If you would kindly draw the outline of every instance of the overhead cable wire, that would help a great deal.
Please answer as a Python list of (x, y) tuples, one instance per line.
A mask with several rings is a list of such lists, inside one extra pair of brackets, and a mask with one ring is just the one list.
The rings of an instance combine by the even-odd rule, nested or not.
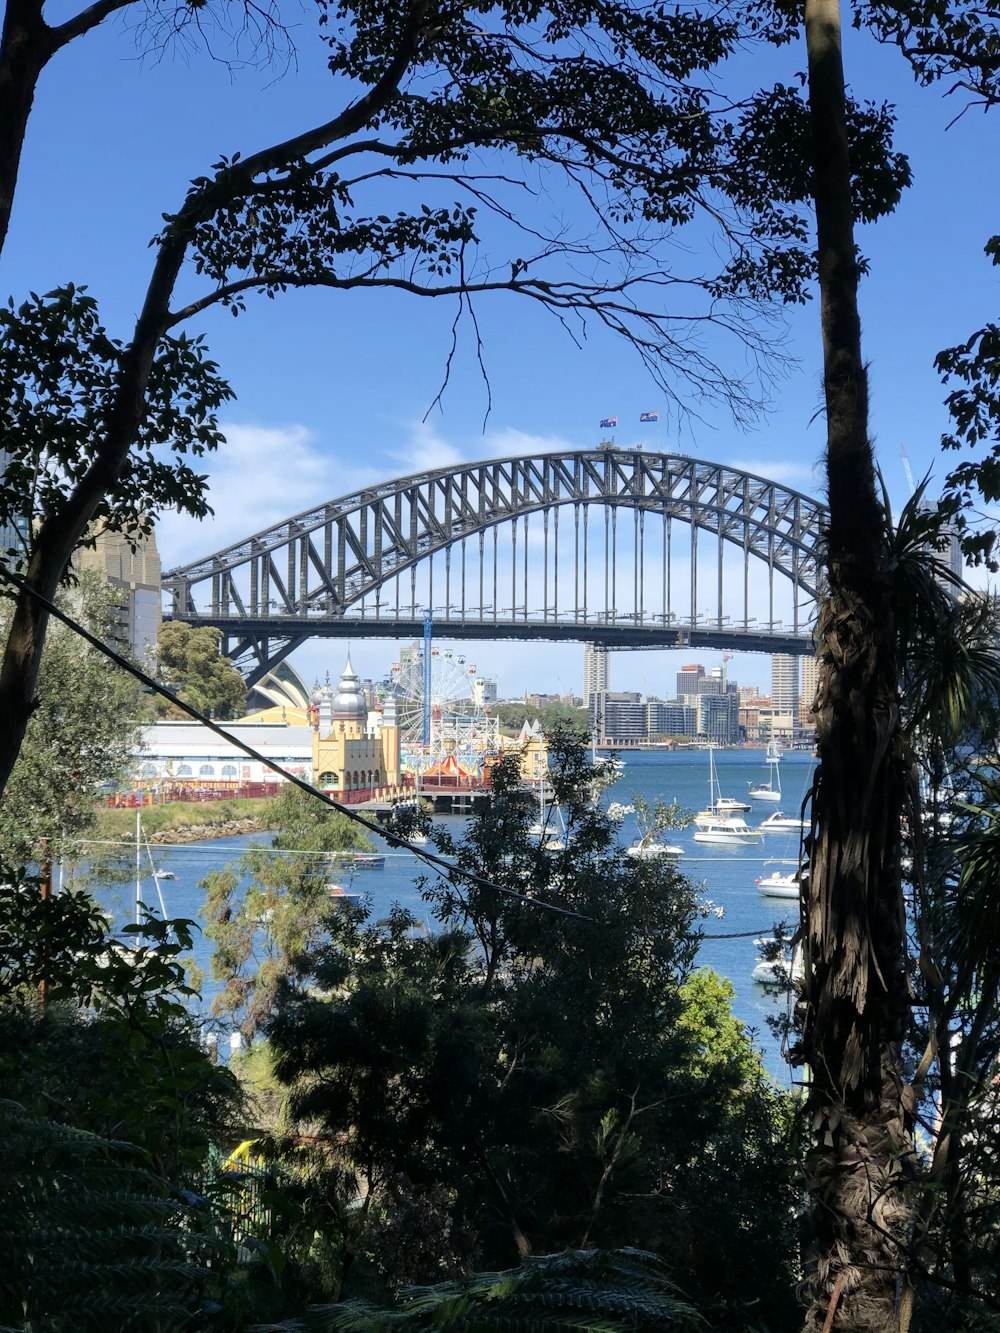
[(463, 868), (424, 848), (415, 846), (399, 835), (337, 801), (226, 730), (108, 645), (9, 570), (0, 566), (0, 577), (36, 602), (90, 645), (153, 692), (164, 698), (215, 734), (303, 791), (400, 850), (409, 853), (440, 874), (458, 876), (478, 886), (544, 910), (580, 920), (593, 921), (593, 917), (495, 883), (477, 872)]

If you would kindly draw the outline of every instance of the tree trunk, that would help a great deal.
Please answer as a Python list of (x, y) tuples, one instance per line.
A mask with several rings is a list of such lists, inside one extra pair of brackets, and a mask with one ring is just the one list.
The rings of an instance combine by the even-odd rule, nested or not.
[(42, 6), (39, 0), (8, 0), (0, 40), (0, 253), (3, 248), (9, 224), (27, 123), (33, 104), (35, 91), (40, 73), (58, 46), (53, 33), (42, 18)]
[(827, 537), (827, 585), (817, 628), (820, 675), (816, 722), (820, 763), (813, 804), (813, 837), (803, 925), (805, 965), (802, 1058), (809, 1069), (808, 1108), (813, 1139), (806, 1178), (812, 1197), (811, 1240), (804, 1290), (807, 1330), (885, 1330), (900, 1328), (902, 1249), (907, 1223), (905, 1173), (910, 1151), (910, 1094), (899, 1073), (900, 1043), (909, 1007), (905, 968), (905, 926), (899, 862), (904, 779), (899, 733), (897, 672), (891, 591), (885, 555), (884, 516), (877, 497), (868, 425), (867, 379), (862, 357), (838, 0), (805, 0), (823, 344), (830, 527)]

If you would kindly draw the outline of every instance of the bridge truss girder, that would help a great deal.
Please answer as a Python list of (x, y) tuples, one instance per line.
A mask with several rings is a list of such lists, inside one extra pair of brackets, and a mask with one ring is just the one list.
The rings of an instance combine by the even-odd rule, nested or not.
[[(490, 460), (405, 477), (328, 502), (163, 577), (172, 595), (171, 617), (221, 627), (229, 654), (251, 666), (251, 679), (258, 678), (307, 638), (319, 635), (407, 636), (418, 609), (399, 602), (400, 576), (409, 571), (415, 590), (417, 567), (428, 562), (433, 580), (434, 556), (445, 553), (446, 607), (451, 608), (452, 578), (461, 586), (463, 616), (447, 622), (454, 637), (505, 637), (505, 621), (498, 617), (497, 531), (511, 524), (513, 565), (518, 563), (518, 531), (523, 525), (524, 615), (517, 617), (518, 588), (512, 588), (511, 626), (531, 637), (615, 641), (617, 612), (606, 604), (604, 614), (588, 607), (588, 517), (595, 506), (605, 510), (604, 583), (607, 591), (609, 551), (614, 585), (618, 514), (630, 510), (634, 522), (632, 643), (695, 642), (699, 588), (698, 535), (707, 534), (717, 542), (717, 631), (723, 631), (723, 549), (742, 553), (746, 609), (751, 557), (766, 567), (773, 621), (775, 578), (787, 579), (793, 591), (792, 634), (805, 639), (800, 606), (815, 599), (817, 584), (816, 540), (826, 523), (826, 508), (807, 496), (742, 471), (680, 455), (603, 448), (522, 458)], [(675, 520), (690, 529), (690, 612), (688, 625), (672, 624), (666, 536), (663, 541), (663, 612), (644, 624), (642, 536), (647, 515), (660, 519), (667, 533)], [(543, 519), (544, 624), (528, 625), (528, 521), (537, 514)], [(577, 559), (570, 612), (559, 608), (559, 514), (569, 509)], [(480, 618), (465, 617), (466, 586), (465, 543), (472, 537), (478, 546)], [(485, 538), (493, 530), (492, 617), (483, 618), (484, 570), (490, 564)], [(379, 613), (378, 591), (396, 580), (396, 615)], [(451, 574), (451, 553), (461, 547), (461, 573)], [(554, 589), (550, 587), (550, 541), (555, 546)], [(198, 606), (195, 593), (205, 588), (209, 605)], [(567, 634), (558, 622), (569, 614), (572, 624)], [(375, 617), (365, 608), (374, 594)]]

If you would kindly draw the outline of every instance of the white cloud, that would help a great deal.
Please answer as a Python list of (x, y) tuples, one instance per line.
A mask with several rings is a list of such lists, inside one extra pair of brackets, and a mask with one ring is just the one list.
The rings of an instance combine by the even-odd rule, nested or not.
[(164, 570), (199, 558), (265, 529), (323, 501), (335, 498), (377, 478), (378, 467), (363, 470), (344, 466), (316, 442), (315, 434), (302, 425), (273, 426), (224, 424), (225, 441), (216, 453), (198, 461), (209, 478), (209, 500), (215, 515), (201, 521), (172, 511), (161, 516), (157, 528), (157, 539)]
[(489, 457), (527, 455), (572, 448), (564, 439), (531, 435), (513, 428), (505, 428), (455, 444), (430, 423), (409, 421), (397, 425), (403, 444), (366, 453), (325, 443), (304, 425), (223, 424), (226, 439), (217, 452), (196, 462), (209, 478), (209, 500), (215, 515), (200, 521), (173, 511), (161, 515), (157, 528), (157, 539), (164, 570), (201, 558), (310, 508), (376, 482)]
[(823, 486), (821, 460), (803, 461), (780, 460), (775, 458), (765, 459), (728, 459), (728, 466), (803, 492), (816, 498), (821, 498)]
[(410, 421), (396, 423), (403, 436), (403, 445), (385, 451), (386, 462), (398, 464), (400, 475), (408, 475), (490, 458), (535, 455), (542, 453), (572, 450), (579, 446), (560, 437), (529, 434), (514, 427), (504, 427), (469, 437), (459, 445), (446, 437), (432, 421)]

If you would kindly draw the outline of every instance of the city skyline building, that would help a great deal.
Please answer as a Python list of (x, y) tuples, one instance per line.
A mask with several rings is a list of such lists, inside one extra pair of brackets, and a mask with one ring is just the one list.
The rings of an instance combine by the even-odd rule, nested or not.
[[(16, 560), (17, 556), (27, 550), (28, 519), (24, 517), (0, 524), (0, 557), (5, 563)], [(0, 475), (5, 474), (11, 457), (8, 451), (0, 448)]]
[(591, 696), (591, 702), (587, 709), (591, 732), (603, 742), (640, 742), (648, 738), (648, 724), (647, 705), (639, 692), (616, 692), (607, 691)]
[(799, 720), (803, 725), (812, 726), (814, 722), (811, 710), (815, 699), (818, 680), (819, 661), (815, 656), (802, 658), (802, 672), (799, 708)]
[(589, 708), (593, 696), (607, 693), (610, 689), (610, 654), (604, 646), (585, 642), (583, 665), (583, 705)]
[(737, 690), (731, 689), (724, 692), (707, 693), (702, 695), (699, 701), (698, 720), (698, 733), (719, 744), (733, 744), (739, 740), (739, 699)]
[(116, 637), (128, 646), (137, 662), (147, 668), (155, 666), (158, 634), (162, 619), (161, 564), (154, 531), (142, 536), (130, 535), (103, 529), (96, 534), (91, 545), (80, 548), (74, 556), (74, 566), (81, 571), (92, 570), (102, 575), (119, 594)]
[(692, 706), (696, 706), (700, 691), (700, 683), (705, 676), (705, 668), (701, 663), (683, 665), (676, 674), (676, 697)]
[(798, 719), (800, 692), (800, 657), (787, 654), (773, 654), (771, 661), (772, 672), (771, 697), (772, 708), (781, 712), (790, 714), (794, 718)]

